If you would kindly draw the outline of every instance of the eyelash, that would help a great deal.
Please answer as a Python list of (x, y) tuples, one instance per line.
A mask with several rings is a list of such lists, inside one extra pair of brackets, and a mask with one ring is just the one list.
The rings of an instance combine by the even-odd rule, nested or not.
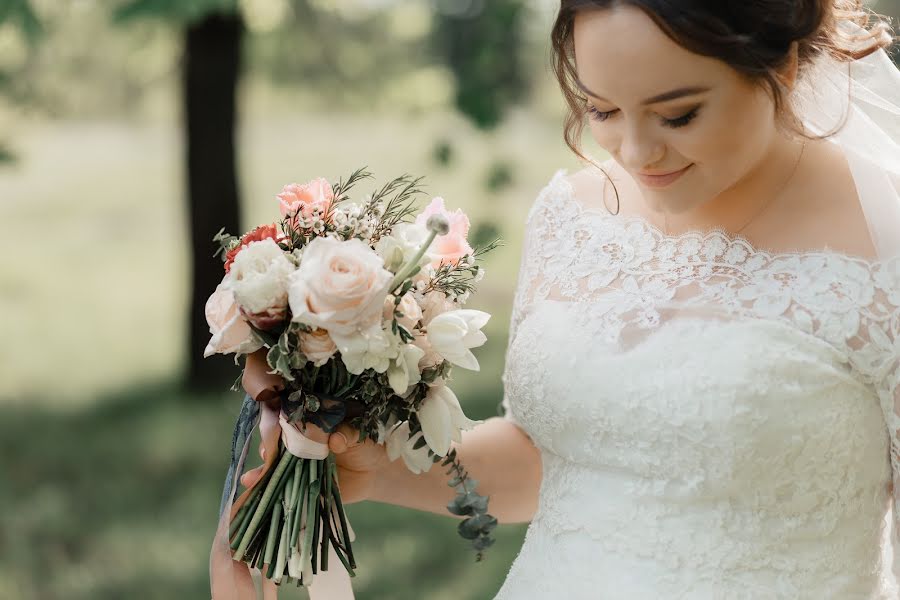
[[(663, 126), (672, 128), (679, 128), (688, 125), (697, 115), (699, 111), (699, 107), (691, 109), (688, 113), (674, 119), (661, 118)], [(591, 119), (602, 122), (611, 116), (615, 111), (601, 112), (592, 106), (588, 106), (588, 112)]]

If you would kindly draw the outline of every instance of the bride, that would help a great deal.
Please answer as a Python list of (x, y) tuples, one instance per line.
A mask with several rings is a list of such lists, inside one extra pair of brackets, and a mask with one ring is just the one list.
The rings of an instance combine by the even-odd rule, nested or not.
[[(564, 138), (577, 154), (583, 124), (612, 159), (570, 175), (558, 171), (529, 210), (505, 370), (505, 413), (465, 433), (457, 449), (501, 523), (530, 522), (526, 539), (496, 599), (878, 599), (897, 598), (900, 567), (900, 311), (900, 77), (883, 50), (891, 38), (879, 19), (866, 20), (859, 3), (846, 0), (677, 2), (661, 0), (563, 0), (552, 35), (556, 71), (569, 108)], [(416, 476), (371, 441), (356, 445), (354, 432), (343, 427), (328, 440), (337, 457), (344, 501), (374, 500), (444, 514), (453, 494), (440, 468)]]

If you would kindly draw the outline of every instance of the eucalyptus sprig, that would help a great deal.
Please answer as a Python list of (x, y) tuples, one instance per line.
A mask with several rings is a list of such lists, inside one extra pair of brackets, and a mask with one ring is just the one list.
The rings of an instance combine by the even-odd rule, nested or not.
[[(459, 534), (464, 538), (472, 541), (472, 545), (476, 552), (476, 562), (484, 559), (484, 550), (494, 544), (496, 540), (491, 535), (491, 531), (496, 527), (498, 520), (487, 512), (489, 498), (476, 493), (477, 480), (469, 476), (458, 459), (456, 448), (452, 448), (441, 463), (443, 466), (452, 465), (446, 474), (454, 474), (448, 485), (457, 489), (457, 496), (447, 506), (450, 513), (460, 516), (466, 516), (458, 526)], [(442, 457), (436, 456), (435, 462)]]

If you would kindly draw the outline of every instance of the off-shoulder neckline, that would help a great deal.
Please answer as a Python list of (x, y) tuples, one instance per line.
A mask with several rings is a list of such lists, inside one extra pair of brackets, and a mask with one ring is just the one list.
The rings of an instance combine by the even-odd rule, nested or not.
[(669, 234), (639, 215), (615, 215), (607, 210), (585, 205), (577, 200), (575, 188), (568, 178), (568, 169), (562, 168), (555, 172), (550, 185), (557, 183), (565, 189), (564, 195), (575, 207), (579, 213), (596, 215), (602, 218), (613, 218), (625, 223), (636, 223), (658, 240), (667, 240), (677, 243), (687, 240), (696, 240), (701, 242), (717, 238), (732, 246), (741, 246), (748, 254), (762, 257), (768, 261), (793, 258), (835, 258), (864, 265), (870, 269), (875, 269), (899, 257), (877, 258), (870, 258), (828, 248), (785, 251), (774, 251), (757, 248), (755, 244), (745, 237), (719, 228), (714, 228), (707, 230), (690, 230), (677, 234)]

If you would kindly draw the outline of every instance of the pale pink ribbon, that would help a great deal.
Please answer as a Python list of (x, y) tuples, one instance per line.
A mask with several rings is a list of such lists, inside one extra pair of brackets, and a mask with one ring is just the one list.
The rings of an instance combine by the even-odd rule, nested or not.
[[(262, 576), (259, 569), (252, 569), (244, 562), (233, 560), (228, 537), (229, 525), (232, 514), (232, 503), (229, 502), (222, 513), (212, 547), (210, 558), (210, 573), (212, 600), (277, 600), (278, 586), (272, 581)], [(279, 438), (291, 454), (304, 458), (323, 459), (330, 453), (327, 444), (310, 439), (289, 423), (280, 412), (261, 401), (261, 415), (259, 427), (261, 436), (260, 453), (265, 463), (241, 476), (241, 482), (249, 489), (243, 493), (248, 494), (249, 490), (275, 462)], [(353, 600), (354, 596), (350, 577), (331, 544), (329, 550), (329, 570), (316, 573), (307, 589), (311, 600)], [(237, 483), (235, 478), (229, 498), (233, 498)], [(249, 443), (242, 449), (242, 461), (246, 456)], [(348, 534), (351, 540), (355, 537), (348, 524)], [(261, 583), (262, 592), (261, 596), (256, 588)], [(243, 502), (244, 495), (236, 502)]]

